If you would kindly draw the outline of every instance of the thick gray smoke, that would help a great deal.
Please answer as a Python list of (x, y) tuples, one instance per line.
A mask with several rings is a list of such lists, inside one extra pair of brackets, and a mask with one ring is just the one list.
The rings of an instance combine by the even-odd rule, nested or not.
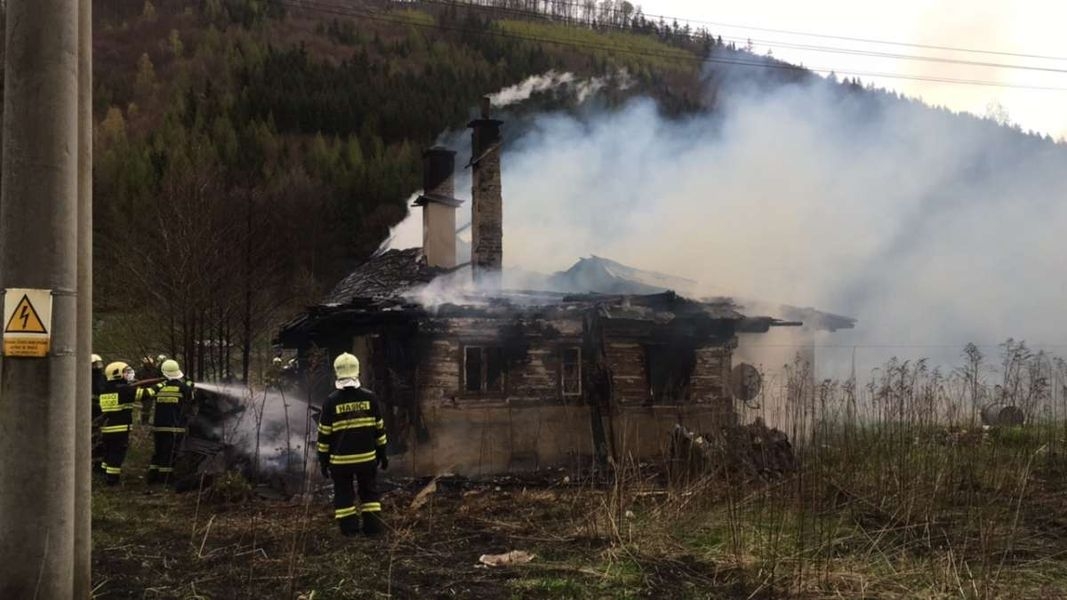
[(708, 295), (738, 296), (819, 308), (859, 318), (856, 331), (835, 334), (821, 343), (844, 346), (837, 359), (850, 357), (855, 344), (871, 366), (891, 355), (932, 358), (955, 363), (963, 344), (973, 340), (995, 355), (995, 345), (1010, 336), (1056, 352), (1067, 350), (1063, 311), (1067, 290), (1064, 274), (1067, 222), (1067, 149), (972, 117), (960, 116), (875, 92), (854, 92), (819, 81), (748, 92), (719, 93), (714, 114), (665, 119), (651, 100), (637, 99), (617, 111), (544, 115), (507, 144), (503, 157), (505, 265), (543, 272), (565, 269), (581, 256), (602, 255), (636, 267), (699, 280)]

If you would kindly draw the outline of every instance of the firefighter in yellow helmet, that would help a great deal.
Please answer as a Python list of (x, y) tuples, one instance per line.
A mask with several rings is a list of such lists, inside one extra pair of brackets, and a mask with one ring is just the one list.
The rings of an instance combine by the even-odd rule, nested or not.
[(174, 460), (182, 438), (186, 431), (185, 420), (192, 407), (194, 384), (185, 378), (178, 363), (172, 359), (166, 359), (160, 364), (163, 381), (148, 389), (148, 395), (154, 399), (153, 431), (154, 451), (148, 470), (146, 480), (147, 484), (167, 483), (173, 472)]
[[(318, 427), (318, 456), (323, 476), (333, 479), (335, 516), (343, 535), (350, 536), (358, 534), (362, 517), (362, 532), (368, 535), (376, 535), (382, 532), (380, 495), (376, 481), (378, 466), (387, 470), (386, 436), (380, 404), (375, 394), (361, 386), (359, 379), (360, 370), (358, 358), (345, 352), (334, 360), (335, 388), (323, 404)], [(355, 482), (360, 502), (356, 504)]]
[(104, 371), (107, 380), (98, 398), (98, 405), (103, 417), (103, 422), (100, 429), (102, 436), (104, 453), (101, 468), (105, 474), (107, 485), (115, 485), (119, 483), (123, 464), (128, 447), (129, 433), (132, 428), (134, 404), (144, 398), (145, 390), (134, 386), (135, 372), (126, 362), (117, 361), (108, 364)]

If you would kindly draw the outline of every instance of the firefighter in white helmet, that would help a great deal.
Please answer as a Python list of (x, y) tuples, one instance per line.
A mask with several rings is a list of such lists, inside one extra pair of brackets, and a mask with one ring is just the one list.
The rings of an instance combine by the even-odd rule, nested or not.
[[(359, 533), (362, 518), (362, 532), (370, 536), (383, 532), (380, 497), (376, 482), (377, 468), (388, 469), (385, 428), (379, 402), (374, 393), (362, 387), (359, 380), (360, 368), (358, 359), (353, 354), (343, 353), (334, 360), (336, 390), (329, 395), (322, 407), (318, 429), (318, 457), (323, 475), (332, 479), (334, 484), (334, 514), (343, 535), (352, 536)], [(356, 490), (360, 501), (356, 504)]]
[(265, 375), (265, 384), (268, 389), (281, 389), (282, 387), (281, 378), (283, 362), (281, 356), (275, 356), (272, 360), (271, 364)]
[(176, 360), (166, 359), (161, 364), (161, 373), (165, 380), (148, 389), (149, 394), (154, 400), (153, 432), (154, 450), (145, 480), (148, 484), (167, 483), (174, 470), (174, 460), (183, 437), (186, 432), (185, 421), (192, 407), (194, 386), (193, 382), (185, 378)]

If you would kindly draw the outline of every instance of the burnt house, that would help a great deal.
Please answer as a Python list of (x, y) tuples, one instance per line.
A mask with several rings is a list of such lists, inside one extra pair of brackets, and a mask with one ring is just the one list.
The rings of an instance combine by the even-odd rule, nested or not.
[[(363, 383), (383, 398), (394, 464), (409, 473), (427, 475), (452, 472), (471, 475), (554, 466), (581, 467), (597, 460), (654, 457), (666, 450), (675, 423), (703, 432), (738, 419), (730, 381), (739, 336), (762, 334), (774, 328), (799, 325), (769, 317), (746, 316), (730, 300), (696, 301), (665, 289), (662, 280), (642, 281), (618, 263), (579, 264), (580, 270), (546, 279), (546, 291), (505, 290), (501, 284), (503, 242), (499, 122), (489, 118), (488, 106), (483, 106), (482, 118), (473, 121), (472, 257), (470, 265), (456, 265), (456, 212), (463, 204), (453, 196), (454, 153), (436, 147), (425, 154), (424, 192), (415, 204), (423, 208), (423, 248), (385, 251), (369, 259), (338, 284), (322, 302), (283, 326), (277, 341), (283, 346), (297, 349), (306, 361), (318, 352), (322, 371), (339, 352), (354, 352), (363, 364)], [(617, 279), (610, 287), (587, 284), (590, 276), (607, 265)]]

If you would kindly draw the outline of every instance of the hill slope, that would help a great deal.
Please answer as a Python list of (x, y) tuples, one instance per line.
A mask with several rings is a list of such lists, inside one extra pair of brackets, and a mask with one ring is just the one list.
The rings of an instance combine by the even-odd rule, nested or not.
[[(197, 346), (196, 339), (226, 339), (248, 347), (286, 313), (313, 300), (355, 262), (371, 253), (406, 212), (404, 201), (420, 184), (421, 153), (443, 129), (463, 127), (478, 97), (552, 68), (589, 76), (629, 69), (636, 83), (630, 93), (649, 92), (677, 111), (686, 109), (686, 94), (700, 84), (698, 62), (663, 58), (693, 54), (644, 34), (576, 31), (566, 25), (490, 19), (483, 14), (437, 5), (348, 4), (344, 10), (319, 2), (302, 9), (278, 0), (209, 0), (192, 9), (182, 2), (128, 3), (97, 2), (95, 49), (97, 311), (122, 318), (107, 320), (99, 338), (108, 351), (129, 355), (158, 348), (195, 359), (194, 376), (222, 376), (238, 355), (221, 347), (209, 352)], [(656, 50), (657, 55), (622, 54), (558, 44), (577, 35), (587, 42)], [(532, 32), (545, 41), (520, 40)]]

